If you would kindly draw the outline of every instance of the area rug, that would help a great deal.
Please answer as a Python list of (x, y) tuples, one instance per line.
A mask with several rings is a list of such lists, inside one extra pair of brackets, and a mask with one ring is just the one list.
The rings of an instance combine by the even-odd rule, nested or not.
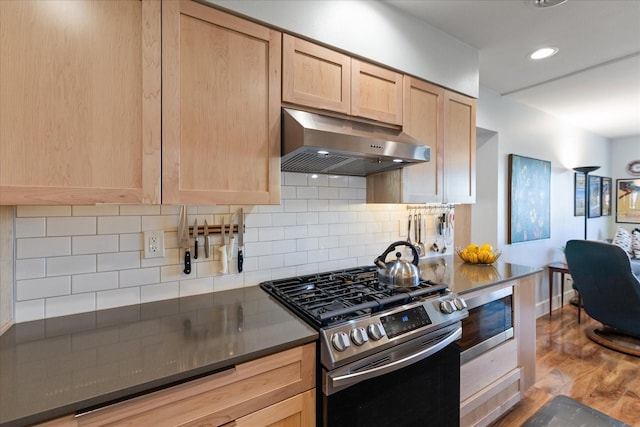
[(628, 427), (632, 427), (624, 423), (564, 395), (556, 396), (538, 411), (521, 426), (523, 427)]

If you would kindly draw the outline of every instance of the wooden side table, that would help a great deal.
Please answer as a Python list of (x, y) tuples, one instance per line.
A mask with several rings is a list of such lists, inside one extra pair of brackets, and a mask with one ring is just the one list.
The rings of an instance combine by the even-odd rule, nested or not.
[(569, 274), (568, 268), (566, 264), (558, 262), (553, 262), (555, 263), (551, 263), (547, 266), (549, 271), (549, 316), (551, 316), (552, 310), (552, 294), (554, 273), (560, 273), (561, 282), (560, 286), (561, 292), (560, 294), (561, 298), (561, 303), (560, 307), (564, 306), (563, 305), (564, 283), (564, 278), (565, 274)]

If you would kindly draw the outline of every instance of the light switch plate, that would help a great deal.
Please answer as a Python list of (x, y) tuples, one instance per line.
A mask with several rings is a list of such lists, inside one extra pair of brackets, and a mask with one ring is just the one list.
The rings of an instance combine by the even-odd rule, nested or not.
[(144, 258), (156, 258), (165, 257), (164, 231), (160, 230), (161, 231), (144, 231)]

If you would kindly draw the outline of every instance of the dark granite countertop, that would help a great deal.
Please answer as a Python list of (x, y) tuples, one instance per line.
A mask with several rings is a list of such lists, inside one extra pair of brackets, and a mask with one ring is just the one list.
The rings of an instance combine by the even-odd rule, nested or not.
[(0, 336), (0, 426), (27, 425), (95, 407), (228, 368), (243, 362), (316, 340), (319, 334), (256, 286), (239, 289), (18, 324)]
[(491, 265), (474, 265), (465, 263), (455, 254), (421, 259), (419, 265), (421, 278), (430, 280), (434, 282), (447, 284), (452, 291), (462, 295), (474, 291), (498, 285), (502, 283), (514, 280), (541, 272), (543, 268), (519, 265), (498, 261)]

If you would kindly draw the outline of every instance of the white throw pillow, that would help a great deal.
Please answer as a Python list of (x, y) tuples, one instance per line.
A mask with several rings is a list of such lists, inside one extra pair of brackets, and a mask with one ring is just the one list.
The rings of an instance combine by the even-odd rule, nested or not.
[(612, 243), (620, 247), (628, 254), (633, 255), (632, 248), (632, 236), (630, 232), (622, 227), (618, 227), (614, 238)]
[(632, 233), (632, 249), (634, 258), (639, 259), (640, 259), (640, 229), (634, 229)]

